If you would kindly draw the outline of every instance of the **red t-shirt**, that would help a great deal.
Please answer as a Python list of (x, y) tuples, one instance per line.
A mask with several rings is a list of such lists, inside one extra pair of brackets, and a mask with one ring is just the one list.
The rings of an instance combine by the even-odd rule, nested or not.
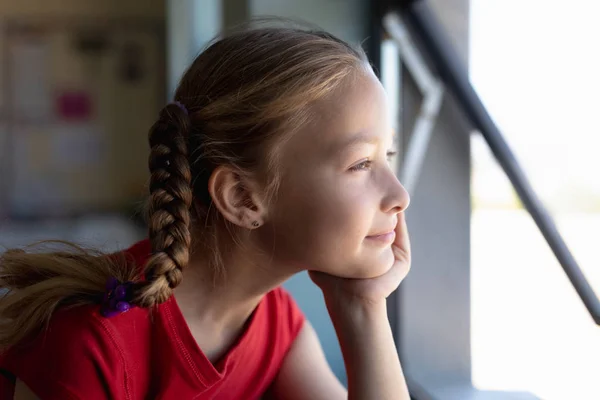
[[(100, 315), (98, 306), (85, 306), (56, 312), (47, 331), (25, 347), (10, 351), (0, 357), (0, 400), (12, 399), (15, 377), (21, 380), (43, 400), (134, 400), (143, 399), (182, 400), (227, 399), (236, 400), (257, 399), (266, 391), (275, 377), (286, 354), (304, 323), (304, 316), (289, 294), (281, 287), (266, 294), (255, 310), (244, 332), (221, 360), (214, 366), (205, 356), (193, 337), (174, 297), (159, 306), (153, 311), (137, 308), (111, 318), (105, 318)], [(140, 266), (148, 256), (150, 251), (149, 241), (143, 241), (126, 250)]]

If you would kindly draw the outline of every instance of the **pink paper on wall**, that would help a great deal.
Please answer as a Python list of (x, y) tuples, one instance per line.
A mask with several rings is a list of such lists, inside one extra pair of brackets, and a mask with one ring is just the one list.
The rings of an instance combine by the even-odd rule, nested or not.
[(57, 114), (61, 119), (71, 121), (77, 121), (90, 120), (92, 113), (92, 101), (90, 96), (88, 93), (81, 91), (67, 91), (57, 96)]

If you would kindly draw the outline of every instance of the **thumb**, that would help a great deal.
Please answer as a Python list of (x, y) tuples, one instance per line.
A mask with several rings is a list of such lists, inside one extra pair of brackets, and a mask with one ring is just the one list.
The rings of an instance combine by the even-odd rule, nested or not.
[(392, 245), (392, 249), (397, 260), (402, 260), (406, 262), (410, 262), (411, 255), (410, 242), (406, 220), (406, 216), (404, 212), (400, 212), (398, 215), (398, 221), (395, 229), (396, 237), (394, 242)]

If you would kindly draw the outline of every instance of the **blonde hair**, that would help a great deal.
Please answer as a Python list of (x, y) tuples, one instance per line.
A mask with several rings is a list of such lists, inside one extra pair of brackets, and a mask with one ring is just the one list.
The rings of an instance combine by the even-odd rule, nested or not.
[(0, 350), (13, 346), (36, 332), (50, 321), (52, 313), (59, 307), (96, 303), (101, 299), (107, 279), (112, 276), (122, 281), (135, 280), (133, 305), (151, 307), (167, 300), (182, 278), (182, 271), (188, 263), (192, 241), (192, 228), (202, 224), (199, 238), (193, 237), (211, 252), (211, 264), (216, 270), (223, 268), (217, 227), (227, 223), (211, 203), (207, 185), (210, 175), (217, 166), (225, 164), (235, 168), (242, 175), (260, 171), (269, 195), (274, 196), (278, 186), (277, 161), (277, 147), (313, 117), (310, 105), (329, 95), (354, 73), (369, 68), (364, 52), (323, 31), (292, 26), (262, 26), (258, 25), (237, 30), (215, 41), (197, 57), (182, 78), (174, 99), (185, 107), (172, 103), (164, 108), (149, 133), (150, 152), (149, 167), (151, 176), (147, 215), (152, 254), (143, 269), (144, 279), (139, 279), (135, 266), (120, 257), (111, 257), (68, 244), (66, 250), (47, 253), (31, 253), (17, 250), (9, 251), (0, 256), (0, 290), (6, 290), (0, 301)]

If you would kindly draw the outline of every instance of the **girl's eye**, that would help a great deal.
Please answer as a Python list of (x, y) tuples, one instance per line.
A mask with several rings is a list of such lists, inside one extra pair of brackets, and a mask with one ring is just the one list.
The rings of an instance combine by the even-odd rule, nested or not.
[(358, 171), (367, 170), (371, 168), (372, 162), (371, 160), (366, 160), (350, 168), (350, 171)]
[[(371, 160), (365, 160), (354, 166), (350, 168), (350, 171), (354, 171), (352, 172), (359, 171), (368, 170), (372, 167), (373, 161)], [(394, 159), (398, 152), (394, 151), (388, 151), (386, 154), (388, 162), (390, 162)]]

